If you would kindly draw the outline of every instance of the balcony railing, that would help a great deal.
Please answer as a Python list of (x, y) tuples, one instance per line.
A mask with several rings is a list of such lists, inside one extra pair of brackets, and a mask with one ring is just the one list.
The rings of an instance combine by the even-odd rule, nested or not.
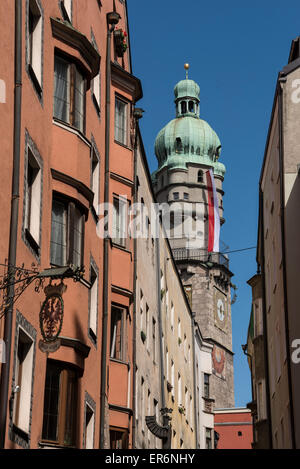
[(229, 269), (229, 260), (227, 256), (221, 253), (209, 253), (204, 249), (198, 249), (192, 248), (194, 249), (184, 248), (177, 248), (172, 250), (174, 258), (176, 262), (192, 260), (199, 261), (207, 263), (208, 262), (215, 264), (221, 265)]

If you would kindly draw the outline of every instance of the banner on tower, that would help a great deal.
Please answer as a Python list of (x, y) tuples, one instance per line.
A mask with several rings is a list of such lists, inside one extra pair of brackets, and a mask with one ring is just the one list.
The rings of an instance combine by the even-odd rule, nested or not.
[(220, 224), (219, 207), (218, 200), (213, 173), (211, 168), (210, 170), (206, 172), (208, 193), (208, 207), (209, 211), (208, 216), (209, 223), (208, 236), (208, 252), (214, 252), (219, 253)]

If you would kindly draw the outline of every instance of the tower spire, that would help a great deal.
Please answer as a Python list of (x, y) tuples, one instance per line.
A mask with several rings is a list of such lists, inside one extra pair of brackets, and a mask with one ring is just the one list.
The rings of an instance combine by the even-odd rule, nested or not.
[(184, 67), (186, 71), (186, 79), (188, 79), (188, 71), (190, 67), (190, 66), (187, 62), (186, 64), (185, 62)]

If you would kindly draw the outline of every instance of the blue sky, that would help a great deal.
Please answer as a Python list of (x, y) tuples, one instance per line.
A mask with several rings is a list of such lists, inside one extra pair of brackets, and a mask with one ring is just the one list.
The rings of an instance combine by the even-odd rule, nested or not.
[[(185, 77), (184, 62), (190, 63), (189, 77), (200, 85), (201, 118), (207, 121), (217, 133), (222, 143), (221, 161), (226, 165), (227, 171), (224, 183), (225, 196), (224, 203), (226, 223), (222, 229), (221, 239), (233, 250), (255, 246), (257, 238), (258, 184), (278, 71), (287, 63), (291, 41), (300, 34), (300, 1), (289, 0), (286, 4), (275, 0), (245, 2), (229, 0), (205, 2), (198, 0), (168, 0), (158, 1), (128, 0), (128, 5), (133, 73), (142, 81), (144, 97), (137, 105), (146, 111), (140, 125), (151, 172), (157, 167), (154, 151), (154, 141), (159, 130), (175, 116), (174, 97), (173, 90), (176, 83)], [(235, 397), (237, 406), (243, 406), (252, 399), (249, 369), (240, 345), (246, 342), (251, 303), (251, 291), (246, 282), (256, 271), (255, 250), (230, 255), (231, 269), (235, 274), (233, 281), (238, 287), (238, 299), (232, 308), (235, 379)]]

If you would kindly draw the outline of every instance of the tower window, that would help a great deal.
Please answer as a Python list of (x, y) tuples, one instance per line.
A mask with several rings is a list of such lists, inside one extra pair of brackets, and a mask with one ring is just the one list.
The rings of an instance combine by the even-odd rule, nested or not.
[(189, 194), (188, 193), (184, 193), (184, 200), (189, 200)]
[(173, 194), (174, 200), (179, 200), (179, 192), (174, 192)]
[(176, 153), (182, 153), (183, 149), (183, 147), (182, 143), (181, 138), (177, 137), (176, 139), (175, 148)]
[(185, 101), (182, 101), (181, 104), (181, 113), (184, 114), (187, 112), (187, 106)]
[(189, 109), (189, 112), (194, 112), (194, 102), (193, 101), (189, 101), (188, 105)]
[(204, 171), (200, 170), (198, 172), (198, 183), (203, 183), (203, 172)]

